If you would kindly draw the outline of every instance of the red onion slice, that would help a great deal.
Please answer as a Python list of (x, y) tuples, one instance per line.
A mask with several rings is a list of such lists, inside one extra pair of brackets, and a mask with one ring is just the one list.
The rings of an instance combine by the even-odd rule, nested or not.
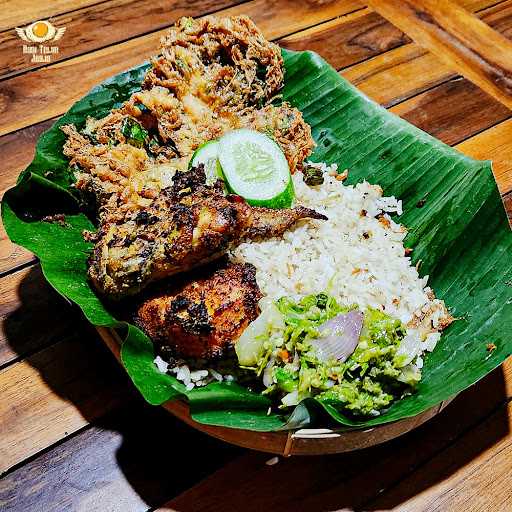
[(363, 312), (356, 310), (346, 313), (340, 314), (322, 324), (319, 328), (320, 337), (313, 340), (311, 343), (316, 351), (318, 359), (323, 362), (333, 359), (342, 362), (346, 361), (350, 355), (354, 352), (357, 347), (363, 322)]

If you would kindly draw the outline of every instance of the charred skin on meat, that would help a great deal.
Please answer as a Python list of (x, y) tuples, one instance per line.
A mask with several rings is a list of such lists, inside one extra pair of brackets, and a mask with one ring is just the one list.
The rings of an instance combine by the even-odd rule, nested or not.
[(244, 241), (262, 239), (280, 236), (301, 218), (326, 219), (326, 217), (308, 208), (276, 209), (252, 207), (238, 197), (225, 197), (219, 181), (213, 186), (206, 186), (204, 169), (201, 165), (189, 171), (176, 174), (172, 188), (162, 190), (158, 197), (143, 211), (115, 212), (102, 216), (95, 246), (89, 262), (89, 275), (96, 288), (103, 294), (113, 299), (135, 294), (152, 282), (180, 273), (213, 260)]
[(201, 277), (184, 283), (164, 292), (160, 292), (145, 300), (137, 309), (136, 322), (148, 335), (157, 346), (169, 347), (175, 357), (211, 359), (222, 355), (239, 337), (243, 331), (259, 314), (258, 300), (262, 297), (255, 278), (255, 267), (250, 264), (229, 263), (220, 268), (204, 270)]

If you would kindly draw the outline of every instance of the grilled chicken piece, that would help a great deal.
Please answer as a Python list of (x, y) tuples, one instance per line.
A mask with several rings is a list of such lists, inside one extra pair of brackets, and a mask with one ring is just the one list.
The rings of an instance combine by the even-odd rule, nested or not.
[(255, 267), (249, 263), (241, 264), (226, 264), (219, 269), (208, 270), (201, 278), (158, 294), (143, 302), (137, 311), (136, 322), (158, 346), (168, 346), (177, 357), (210, 359), (221, 355), (224, 350), (234, 344), (244, 330), (259, 314), (258, 304), (261, 294), (255, 278)]
[(201, 165), (189, 171), (176, 174), (171, 188), (162, 191), (149, 207), (139, 212), (116, 212), (102, 217), (97, 237), (97, 242), (90, 260), (89, 275), (96, 288), (102, 293), (114, 299), (137, 293), (149, 283), (190, 269), (215, 259), (244, 241), (279, 236), (300, 219), (307, 218), (326, 220), (325, 216), (305, 207), (278, 210), (274, 209), (251, 207), (238, 196), (224, 196), (219, 180), (214, 186), (205, 186), (205, 168)]

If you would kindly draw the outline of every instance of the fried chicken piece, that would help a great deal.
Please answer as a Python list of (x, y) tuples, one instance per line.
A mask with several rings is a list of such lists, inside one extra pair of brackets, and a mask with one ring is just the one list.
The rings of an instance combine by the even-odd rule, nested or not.
[[(312, 138), (310, 127), (304, 120), (301, 112), (285, 102), (280, 105), (268, 105), (259, 109), (248, 109), (241, 115), (228, 114), (218, 115), (207, 106), (189, 98), (188, 104), (178, 102), (168, 91), (158, 86), (150, 90), (135, 93), (123, 109), (136, 117), (143, 112), (149, 111), (154, 117), (160, 138), (166, 143), (171, 143), (179, 155), (190, 156), (197, 147), (206, 141), (216, 139), (231, 130), (239, 128), (249, 128), (265, 133), (276, 141), (284, 152), (293, 173), (297, 166), (310, 155), (315, 144)], [(141, 104), (145, 108), (140, 111)]]
[(201, 165), (194, 169), (175, 175), (173, 186), (162, 191), (152, 203), (142, 211), (116, 212), (102, 217), (95, 247), (89, 262), (89, 275), (96, 288), (102, 293), (114, 299), (137, 293), (151, 282), (185, 271), (213, 260), (246, 240), (253, 240), (279, 236), (299, 220), (305, 218), (326, 220), (325, 216), (305, 207), (278, 210), (274, 209), (251, 207), (239, 196), (224, 196), (219, 180), (214, 186), (206, 186), (204, 169)]
[(200, 19), (180, 18), (161, 41), (161, 56), (152, 59), (152, 67), (147, 73), (143, 83), (143, 88), (150, 89), (156, 86), (166, 87), (181, 101), (186, 104), (190, 101), (196, 104), (202, 104), (215, 113), (239, 112), (249, 107), (264, 103), (274, 95), (283, 86), (283, 62), (280, 49), (276, 44), (267, 41), (255, 24), (246, 16), (237, 16), (221, 18), (208, 16)]
[(251, 264), (231, 263), (216, 269), (208, 269), (199, 279), (189, 280), (177, 287), (159, 293), (144, 301), (137, 310), (136, 323), (157, 345), (170, 347), (176, 356), (186, 358), (203, 358), (208, 359), (220, 356), (226, 348), (232, 346), (244, 330), (259, 314), (258, 304), (261, 294), (255, 278), (255, 267)]
[(93, 144), (88, 137), (78, 132), (73, 125), (62, 126), (62, 131), (69, 137), (63, 147), (63, 153), (70, 158), (70, 166), (75, 168), (76, 188), (82, 192), (88, 201), (90, 198), (97, 208), (129, 210), (147, 207), (163, 188), (169, 187), (172, 183), (172, 178), (177, 169), (185, 169), (187, 164), (186, 160), (174, 159), (164, 162), (150, 157), (144, 149), (123, 142), (115, 146), (103, 144)]

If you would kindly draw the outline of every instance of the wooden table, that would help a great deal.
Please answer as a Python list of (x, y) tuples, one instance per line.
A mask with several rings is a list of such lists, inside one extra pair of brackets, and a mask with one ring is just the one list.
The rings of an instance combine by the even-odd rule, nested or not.
[[(427, 510), (512, 511), (512, 442), (511, 425), (512, 367), (511, 360), (455, 400), (438, 417), (408, 435), (372, 449), (338, 456), (281, 459), (277, 465), (267, 465), (268, 455), (243, 450), (207, 437), (180, 423), (162, 409), (145, 405), (96, 333), (79, 314), (48, 286), (33, 255), (10, 243), (2, 229), (0, 244), (0, 308), (2, 325), (0, 333), (0, 474), (0, 510), (5, 511), (137, 511), (147, 510), (214, 511)], [(34, 0), (4, 0), (0, 16), (0, 105), (1, 191), (13, 185), (18, 173), (31, 161), (35, 139), (94, 84), (149, 57), (166, 27), (181, 15), (199, 16), (214, 12), (220, 15), (248, 13), (268, 36), (286, 48), (315, 50), (370, 97), (417, 126), (473, 157), (494, 160), (495, 174), (507, 206), (512, 212), (512, 112), (500, 101), (458, 74), (464, 71), (448, 64), (435, 47), (429, 52), (359, 0), (195, 0), (187, 2), (176, 0), (56, 0), (41, 3)], [(67, 27), (51, 63), (31, 63), (14, 29), (49, 16), (56, 27)], [(459, 4), (505, 36), (512, 38), (512, 0), (459, 0)]]

